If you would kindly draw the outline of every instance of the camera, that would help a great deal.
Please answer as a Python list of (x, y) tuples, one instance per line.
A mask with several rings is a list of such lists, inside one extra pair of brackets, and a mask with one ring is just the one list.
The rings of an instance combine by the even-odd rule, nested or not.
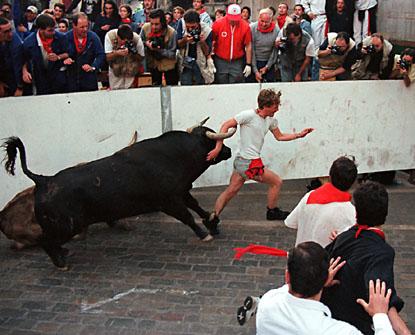
[(281, 37), (280, 42), (279, 49), (281, 53), (283, 53), (287, 51), (289, 42), (288, 39), (288, 37)]
[(337, 55), (344, 55), (344, 53), (340, 48), (339, 46), (335, 45), (333, 45), (330, 49), (332, 54)]
[(200, 35), (201, 31), (200, 30), (196, 28), (197, 29), (193, 29), (188, 32), (191, 37), (193, 37), (193, 41), (195, 42), (199, 42), (200, 40)]
[(133, 54), (134, 55), (138, 54), (138, 51), (135, 44), (134, 45), (134, 41), (130, 40), (127, 40), (125, 43), (125, 48), (127, 48), (129, 53)]
[(398, 62), (398, 64), (400, 68), (405, 70), (408, 71), (411, 65), (412, 64), (408, 61), (403, 59), (400, 59)]
[(369, 54), (371, 54), (376, 53), (376, 50), (374, 45), (372, 44), (371, 44), (365, 48), (366, 52)]
[(157, 48), (162, 49), (164, 46), (164, 41), (163, 37), (159, 36), (155, 37), (152, 37), (150, 40), (152, 47), (153, 48)]

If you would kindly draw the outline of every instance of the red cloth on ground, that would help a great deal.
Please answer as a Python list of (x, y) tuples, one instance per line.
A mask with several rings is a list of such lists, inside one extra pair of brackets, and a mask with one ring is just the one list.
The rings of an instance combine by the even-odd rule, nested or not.
[(238, 259), (239, 260), (245, 253), (262, 254), (270, 255), (278, 257), (288, 257), (288, 252), (284, 250), (266, 246), (260, 245), (250, 244), (250, 245), (244, 248), (233, 248), (236, 252), (234, 256), (234, 259)]

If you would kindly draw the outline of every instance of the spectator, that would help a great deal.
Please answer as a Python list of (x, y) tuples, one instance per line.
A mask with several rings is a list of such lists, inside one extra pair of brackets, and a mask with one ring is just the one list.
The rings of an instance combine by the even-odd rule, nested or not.
[(276, 17), (277, 11), (273, 6), (269, 6), (268, 9), (270, 9), (272, 11), (273, 21), (273, 22), (277, 24), (277, 15)]
[(173, 21), (171, 24), (172, 27), (177, 31), (178, 24), (182, 18), (185, 12), (183, 8), (179, 6), (175, 6), (173, 10)]
[(69, 29), (69, 23), (68, 19), (65, 18), (61, 19), (58, 23), (58, 31), (62, 33), (66, 33)]
[(143, 72), (141, 62), (144, 56), (144, 46), (140, 36), (136, 33), (133, 32), (130, 26), (126, 24), (121, 24), (118, 29), (114, 29), (108, 32), (105, 38), (105, 50), (107, 62), (109, 63), (109, 83), (111, 89), (127, 89), (135, 86), (135, 80), (137, 75)]
[(223, 9), (220, 9), (220, 8), (216, 10), (215, 13), (215, 21), (216, 21), (224, 17), (225, 17), (226, 13), (227, 12)]
[(116, 3), (112, 0), (105, 0), (103, 13), (98, 15), (98, 16), (93, 27), (93, 31), (97, 34), (100, 39), (101, 43), (104, 45), (106, 35), (110, 30), (118, 28), (120, 23), (121, 19), (118, 13), (118, 9)]
[(294, 15), (292, 16), (293, 22), (294, 22), (300, 25), (301, 29), (306, 32), (311, 36), (312, 36), (311, 24), (309, 20), (309, 17), (305, 14), (304, 7), (300, 4), (296, 4), (294, 7)]
[[(325, 34), (327, 27), (327, 19), (325, 11), (326, 0), (301, 0), (301, 4), (305, 7), (305, 12), (311, 20), (312, 37), (314, 42), (314, 46), (315, 48), (314, 52), (317, 53), (320, 46), (323, 42), (326, 37)], [(319, 79), (319, 68), (318, 59), (314, 56), (312, 64), (312, 68), (311, 79), (315, 81)]]
[(249, 77), (252, 71), (252, 44), (251, 31), (249, 26), (241, 17), (241, 10), (240, 6), (236, 4), (228, 5), (227, 14), (224, 18), (220, 19), (214, 23), (212, 28), (213, 32), (213, 45), (215, 57), (214, 58), (216, 70), (216, 76), (215, 80), (217, 84), (240, 83), (244, 82), (244, 77)]
[[(321, 246), (314, 242), (303, 242), (289, 252), (285, 274), (286, 285), (269, 291), (262, 297), (259, 303), (256, 321), (257, 335), (323, 334), (345, 334), (356, 335), (361, 334), (355, 327), (344, 322), (337, 321), (325, 304), (319, 302), (324, 287), (339, 287), (333, 277), (344, 263), (330, 262), (327, 253)], [(373, 321), (376, 334), (390, 335), (394, 334), (387, 313), (390, 294), (390, 290), (386, 290), (387, 284), (376, 279), (376, 284), (372, 281), (363, 283), (368, 287), (364, 292), (359, 292), (358, 297), (370, 297), (368, 305), (363, 299), (353, 300), (356, 307), (360, 309), (360, 314)]]
[(143, 9), (140, 10), (133, 15), (133, 20), (138, 26), (140, 30), (144, 24), (150, 22), (150, 20), (149, 15), (154, 6), (155, 0), (144, 0), (143, 3)]
[(279, 36), (275, 42), (276, 46), (279, 50), (279, 56), (280, 60), (279, 67), (281, 75), (281, 81), (285, 82), (302, 81), (308, 80), (308, 67), (314, 54), (314, 42), (311, 36), (302, 30), (298, 24), (294, 23), (290, 23), (288, 26), (279, 32)]
[(406, 48), (400, 55), (395, 55), (395, 61), (393, 69), (390, 78), (393, 79), (403, 79), (405, 86), (408, 88), (415, 79), (415, 66), (413, 66), (415, 57), (415, 49)]
[(242, 19), (243, 20), (249, 24), (250, 24), (251, 12), (251, 8), (247, 6), (243, 6), (245, 7), (242, 7), (241, 11), (241, 15)]
[(146, 64), (152, 75), (153, 85), (161, 85), (164, 77), (167, 85), (177, 85), (178, 81), (178, 74), (176, 68), (176, 49), (177, 45), (176, 38), (176, 31), (171, 27), (167, 25), (165, 18), (164, 11), (160, 9), (150, 11), (150, 22), (143, 25), (141, 32), (141, 37), (145, 46)]
[(193, 83), (197, 85), (204, 84), (211, 84), (214, 79), (214, 65), (211, 57), (212, 41), (212, 37), (211, 28), (205, 23), (201, 22), (199, 14), (194, 10), (188, 10), (184, 15), (185, 28), (184, 32), (179, 31), (177, 35), (179, 49), (181, 54), (179, 66), (180, 74), (180, 81), (182, 85), (192, 85)]
[(383, 185), (373, 182), (365, 182), (352, 194), (356, 211), (356, 218), (357, 224), (337, 237), (333, 243), (326, 248), (330, 256), (335, 258), (339, 256), (347, 263), (338, 273), (336, 278), (342, 284), (324, 289), (321, 301), (329, 307), (334, 318), (345, 321), (353, 325), (363, 333), (369, 335), (374, 334), (372, 326), (372, 319), (366, 314), (362, 313), (361, 307), (356, 303), (356, 299), (360, 297), (368, 298), (368, 281), (380, 278), (392, 291), (388, 310), (388, 315), (393, 327), (397, 334), (411, 334), (398, 314), (404, 303), (397, 295), (394, 285), (394, 278), (393, 267), (395, 251), (385, 240), (385, 235), (381, 227), (385, 222), (388, 211), (388, 193)]
[(170, 12), (166, 12), (165, 14), (166, 22), (167, 24), (173, 28), (175, 28), (172, 26), (173, 20), (173, 14)]
[(36, 20), (37, 32), (30, 35), (26, 38), (23, 45), (24, 51), (23, 82), (33, 85), (33, 93), (37, 95), (60, 93), (67, 93), (66, 67), (62, 62), (68, 57), (67, 48), (67, 41), (65, 35), (55, 31), (56, 22), (53, 17), (48, 14), (40, 14)]
[(326, 11), (327, 19), (329, 27), (329, 32), (347, 32), (351, 38), (353, 35), (353, 26), (354, 4), (354, 0), (326, 0)]
[(277, 59), (277, 53), (274, 44), (279, 32), (279, 28), (272, 20), (272, 11), (267, 8), (260, 10), (259, 15), (258, 22), (251, 24), (252, 42), (252, 67), (251, 82), (255, 81), (260, 82), (264, 81), (269, 82), (275, 82), (276, 78), (274, 65)]
[(23, 40), (32, 32), (36, 31), (35, 21), (37, 16), (38, 12), (37, 8), (34, 6), (28, 6), (20, 23), (17, 28), (17, 31), (22, 40)]
[(119, 14), (121, 22), (119, 23), (124, 24), (129, 24), (133, 32), (139, 33), (140, 30), (137, 24), (138, 23), (133, 22), (132, 17), (132, 9), (129, 5), (125, 4), (119, 6)]
[(352, 78), (360, 80), (365, 79), (365, 80), (388, 79), (392, 70), (394, 63), (394, 58), (392, 50), (393, 48), (392, 44), (388, 41), (380, 34), (376, 33), (369, 37), (366, 37), (359, 46), (357, 56), (357, 62), (352, 68)]
[(210, 28), (212, 25), (212, 20), (210, 16), (207, 12), (204, 7), (206, 0), (193, 0), (193, 9), (197, 11), (200, 16), (200, 21), (205, 23), (209, 25)]
[(21, 96), (23, 92), (22, 72), (23, 60), (23, 43), (17, 33), (12, 31), (11, 24), (7, 19), (0, 17), (0, 97), (15, 96)]
[(289, 23), (293, 22), (293, 20), (288, 15), (288, 11), (289, 9), (288, 4), (284, 3), (280, 3), (278, 6), (278, 12), (277, 21), (279, 29), (281, 29), (286, 28)]
[(73, 28), (67, 33), (68, 45), (68, 53), (69, 57), (63, 63), (68, 66), (68, 86), (70, 92), (76, 92), (93, 91), (98, 89), (97, 78), (97, 72), (101, 67), (104, 61), (105, 56), (103, 48), (98, 36), (93, 32), (88, 30), (89, 26), (88, 16), (82, 12), (73, 16)]
[(306, 194), (286, 219), (285, 224), (287, 227), (297, 229), (296, 245), (306, 241), (313, 241), (318, 243), (324, 247), (331, 242), (330, 235), (333, 231), (342, 232), (348, 229), (355, 224), (355, 219), (356, 215), (354, 206), (351, 203), (351, 196), (349, 191), (356, 179), (357, 175), (357, 168), (353, 160), (343, 156), (336, 159), (333, 163), (330, 169), (330, 181), (319, 188)]
[[(306, 128), (298, 133), (282, 133), (279, 128), (277, 119), (273, 117), (278, 111), (280, 104), (280, 100), (281, 92), (276, 92), (272, 89), (262, 89), (258, 96), (258, 108), (248, 110), (241, 112), (234, 117), (224, 122), (221, 127), (220, 132), (227, 133), (231, 127), (236, 129), (240, 125), (240, 150), (235, 159), (234, 164), (234, 170), (230, 178), (230, 182), (225, 191), (220, 194), (215, 203), (214, 212), (211, 213), (209, 219), (204, 221), (205, 226), (209, 227), (210, 233), (214, 235), (219, 233), (217, 226), (220, 221), (219, 216), (222, 211), (232, 198), (236, 196), (238, 192), (247, 180), (252, 180), (268, 185), (267, 205), (266, 220), (283, 220), (287, 217), (289, 213), (278, 208), (277, 203), (282, 182), (281, 178), (271, 170), (265, 167), (260, 157), (265, 136), (269, 130), (277, 141), (290, 141), (302, 138), (314, 130), (311, 128)], [(207, 160), (214, 160), (220, 152), (223, 144), (223, 140), (218, 140), (214, 149), (209, 152), (207, 156)]]
[(53, 8), (53, 14), (54, 18), (57, 23), (62, 19), (65, 17), (65, 6), (61, 3), (55, 3), (54, 7)]
[(72, 14), (73, 10), (77, 8), (79, 3), (81, 2), (81, 6), (80, 11), (88, 15), (88, 18), (92, 25), (94, 24), (97, 18), (101, 13), (102, 9), (102, 0), (73, 0), (69, 7), (67, 8), (66, 13), (68, 14)]
[(16, 29), (16, 26), (14, 21), (13, 18), (12, 6), (10, 3), (6, 2), (5, 2), (1, 4), (0, 11), (0, 17), (2, 17), (6, 19), (10, 22), (12, 29), (13, 33)]
[(355, 0), (355, 8), (353, 25), (354, 37), (355, 43), (359, 44), (367, 37), (377, 32), (377, 0)]
[(346, 32), (340, 32), (338, 33), (329, 33), (327, 38), (320, 47), (318, 54), (320, 69), (320, 80), (351, 80), (351, 67), (356, 61), (357, 54), (354, 41), (349, 36)]

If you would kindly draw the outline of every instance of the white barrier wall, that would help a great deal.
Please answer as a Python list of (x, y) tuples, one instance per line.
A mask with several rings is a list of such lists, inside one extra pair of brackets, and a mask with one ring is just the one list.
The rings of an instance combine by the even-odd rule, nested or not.
[[(139, 140), (159, 135), (168, 123), (174, 129), (185, 129), (210, 115), (207, 126), (217, 131), (222, 122), (243, 110), (256, 107), (256, 98), (261, 87), (257, 84), (239, 84), (168, 88), (171, 107), (162, 111), (160, 88), (151, 88), (108, 92), (103, 91), (62, 95), (0, 99), (0, 138), (19, 136), (26, 146), (28, 166), (32, 172), (47, 175), (54, 174), (63, 168), (109, 155), (127, 145), (134, 131), (138, 131)], [(283, 132), (298, 131), (305, 127), (312, 127), (317, 130), (305, 138), (289, 142), (277, 142), (270, 133), (266, 138), (263, 154), (265, 164), (279, 173), (286, 179), (311, 177), (326, 175), (333, 159), (343, 154), (354, 155), (359, 165), (359, 172), (415, 168), (415, 115), (414, 111), (415, 101), (414, 87), (405, 88), (401, 81), (351, 81), (340, 82), (275, 83), (261, 86), (273, 87), (282, 91), (282, 104), (276, 116)], [(15, 177), (7, 175), (4, 169), (0, 168), (0, 209), (19, 191), (34, 183), (21, 173), (20, 160), (17, 160)], [(232, 169), (232, 159), (212, 167), (196, 182), (194, 186), (209, 186), (226, 184)], [(225, 142), (236, 154), (239, 133)]]

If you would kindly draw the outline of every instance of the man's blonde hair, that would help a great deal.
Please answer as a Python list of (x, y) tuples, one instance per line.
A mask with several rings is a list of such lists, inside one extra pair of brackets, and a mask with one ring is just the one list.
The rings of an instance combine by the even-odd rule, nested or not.
[(280, 101), (281, 93), (281, 91), (276, 91), (273, 89), (262, 89), (259, 94), (257, 100), (259, 109), (261, 109), (265, 107), (269, 107), (275, 104), (275, 105), (279, 105)]

